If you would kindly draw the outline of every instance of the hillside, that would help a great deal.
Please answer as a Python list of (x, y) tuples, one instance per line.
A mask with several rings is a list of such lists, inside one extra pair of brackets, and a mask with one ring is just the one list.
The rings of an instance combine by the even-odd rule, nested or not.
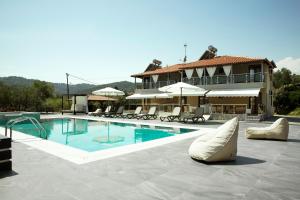
[[(128, 92), (133, 92), (135, 87), (134, 83), (127, 81), (119, 81), (121, 82), (117, 82), (106, 84), (100, 85), (86, 84), (84, 83), (80, 84), (70, 85), (70, 94), (84, 94), (91, 93), (92, 91), (106, 87), (111, 87), (115, 88), (116, 87), (121, 90)], [(21, 77), (14, 76), (11, 76), (7, 77), (0, 77), (0, 82), (3, 82), (4, 84), (12, 86), (13, 85), (19, 85), (28, 86), (32, 85), (35, 80), (36, 82), (36, 79), (28, 79)], [(66, 93), (66, 83), (56, 83), (48, 82), (48, 83), (53, 85), (54, 88), (56, 93), (60, 95)]]

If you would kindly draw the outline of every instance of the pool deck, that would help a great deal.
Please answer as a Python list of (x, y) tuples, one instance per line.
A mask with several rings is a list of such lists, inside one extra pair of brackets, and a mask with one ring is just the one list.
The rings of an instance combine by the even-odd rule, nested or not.
[[(113, 199), (177, 199), (252, 199), (300, 199), (300, 126), (290, 124), (290, 133), (288, 142), (256, 140), (247, 140), (244, 136), (245, 128), (251, 126), (265, 126), (270, 124), (241, 122), (239, 130), (238, 147), (238, 156), (236, 161), (213, 164), (206, 164), (192, 160), (187, 153), (188, 147), (195, 138), (190, 138), (160, 146), (115, 157), (109, 158), (80, 165), (75, 164), (18, 142), (13, 142), (13, 173), (0, 173), (0, 200), (12, 200), (16, 199), (29, 200), (41, 199), (45, 200), (60, 199), (66, 200)], [(210, 123), (198, 126), (215, 128), (221, 124), (215, 123)], [(152, 120), (145, 123), (159, 124), (159, 120)], [(175, 122), (170, 125), (183, 125)], [(133, 123), (137, 120), (129, 120)], [(165, 125), (171, 124), (165, 121)], [(195, 125), (187, 125), (192, 127)]]

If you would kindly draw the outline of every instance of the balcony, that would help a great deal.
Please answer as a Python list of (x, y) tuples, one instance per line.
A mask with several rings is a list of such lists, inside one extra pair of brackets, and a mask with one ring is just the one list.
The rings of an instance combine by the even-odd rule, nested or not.
[[(184, 77), (182, 81), (189, 84), (203, 86), (203, 88), (210, 88), (210, 86), (214, 86), (223, 85), (227, 87), (230, 85), (244, 84), (255, 83), (262, 83), (265, 81), (265, 77), (263, 73), (256, 73), (252, 74), (246, 73), (244, 74), (233, 74), (227, 77), (226, 75), (218, 75), (211, 77), (207, 77), (209, 76), (198, 78), (200, 77), (192, 77), (191, 79), (185, 78)], [(181, 80), (172, 80), (170, 81), (159, 81), (156, 83), (152, 82), (152, 81), (148, 82), (144, 82), (136, 89), (156, 89), (164, 86), (173, 84), (180, 81)]]
[(252, 74), (247, 73), (243, 74), (233, 74), (227, 77), (226, 75), (218, 75), (211, 77), (204, 77), (198, 78), (200, 77), (195, 77), (190, 79), (186, 78), (183, 78), (183, 82), (188, 83), (192, 85), (206, 85), (225, 84), (232, 84), (241, 83), (260, 82), (264, 82), (264, 75), (261, 73), (256, 73)]
[(151, 82), (144, 82), (139, 85), (136, 89), (155, 89), (169, 85), (173, 84), (179, 81), (171, 80), (173, 81), (158, 81), (157, 83)]

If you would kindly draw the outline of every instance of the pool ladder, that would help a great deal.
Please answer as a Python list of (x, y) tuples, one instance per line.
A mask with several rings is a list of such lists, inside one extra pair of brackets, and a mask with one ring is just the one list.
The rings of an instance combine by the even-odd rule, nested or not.
[(22, 116), (24, 117), (20, 117), (13, 119), (10, 120), (6, 123), (5, 128), (5, 136), (7, 136), (7, 130), (9, 127), (10, 131), (10, 138), (12, 138), (12, 127), (16, 124), (21, 122), (28, 121), (32, 123), (39, 131), (39, 137), (42, 137), (42, 133), (43, 131), (47, 140), (47, 133), (45, 129), (37, 119), (33, 117), (26, 117)]

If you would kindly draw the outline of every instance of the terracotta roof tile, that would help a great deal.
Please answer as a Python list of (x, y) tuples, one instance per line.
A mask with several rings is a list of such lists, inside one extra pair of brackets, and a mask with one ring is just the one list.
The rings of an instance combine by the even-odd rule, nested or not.
[(270, 63), (267, 59), (257, 58), (242, 57), (236, 56), (218, 56), (212, 59), (200, 60), (188, 63), (176, 64), (171, 66), (165, 67), (151, 71), (148, 71), (143, 73), (132, 75), (132, 77), (138, 77), (150, 75), (175, 72), (185, 69), (193, 68), (210, 67), (221, 65), (239, 64), (244, 63), (249, 63), (262, 62), (267, 61), (265, 62)]
[(180, 68), (185, 64), (176, 64), (174, 65), (161, 68), (151, 71), (145, 71), (147, 72), (132, 75), (132, 77), (144, 76), (148, 75), (159, 74), (168, 73), (180, 71)]
[(205, 67), (222, 65), (231, 64), (249, 63), (256, 62), (264, 61), (266, 59), (256, 58), (241, 57), (231, 56), (219, 56), (211, 59), (201, 60), (189, 63), (188, 63), (183, 67), (181, 69), (191, 68), (200, 67)]

